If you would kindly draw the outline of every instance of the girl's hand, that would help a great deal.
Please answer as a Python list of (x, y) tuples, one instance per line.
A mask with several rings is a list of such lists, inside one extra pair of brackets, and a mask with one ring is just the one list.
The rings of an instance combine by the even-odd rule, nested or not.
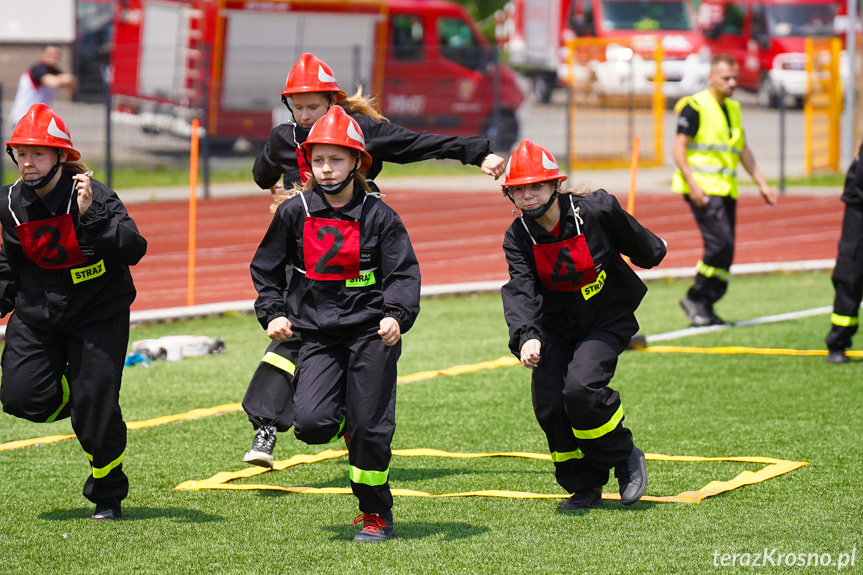
[(385, 317), (380, 322), (380, 328), (378, 332), (386, 346), (394, 346), (400, 339), (400, 327), (397, 321), (391, 317)]
[(287, 342), (293, 335), (291, 322), (287, 318), (282, 316), (271, 320), (268, 325), (267, 335), (275, 342)]
[(520, 360), (523, 365), (528, 368), (533, 368), (537, 367), (540, 359), (540, 352), (541, 344), (539, 340), (535, 339), (529, 339), (523, 345), (520, 354)]
[(506, 161), (502, 158), (494, 154), (489, 154), (483, 161), (481, 167), (481, 171), (486, 174), (492, 176), (497, 179), (504, 174), (506, 166)]
[(73, 180), (77, 181), (76, 187), (77, 193), (77, 201), (79, 209), (79, 213), (82, 214), (88, 210), (92, 203), (92, 191), (90, 179), (91, 172), (86, 172), (84, 173), (73, 175)]

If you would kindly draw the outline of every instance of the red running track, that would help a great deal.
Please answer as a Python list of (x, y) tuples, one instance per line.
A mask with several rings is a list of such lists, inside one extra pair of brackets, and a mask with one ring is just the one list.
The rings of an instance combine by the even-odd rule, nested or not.
[[(443, 192), (388, 189), (384, 200), (401, 215), (410, 235), (420, 263), (424, 286), (486, 281), (504, 281), (508, 274), (501, 246), (504, 232), (512, 220), (512, 205), (497, 192)], [(201, 304), (254, 299), (255, 295), (249, 272), (249, 262), (270, 221), (269, 194), (198, 202), (194, 304)], [(758, 196), (743, 196), (738, 204), (738, 234), (735, 264), (835, 259), (844, 206), (836, 196), (781, 196), (777, 206), (767, 207)], [(187, 306), (189, 204), (182, 201), (134, 204), (126, 206), (149, 243), (147, 256), (132, 270), (139, 295), (132, 310)], [(669, 253), (659, 269), (692, 267), (702, 254), (702, 242), (687, 204), (677, 194), (640, 193), (634, 210), (640, 222), (668, 241)]]

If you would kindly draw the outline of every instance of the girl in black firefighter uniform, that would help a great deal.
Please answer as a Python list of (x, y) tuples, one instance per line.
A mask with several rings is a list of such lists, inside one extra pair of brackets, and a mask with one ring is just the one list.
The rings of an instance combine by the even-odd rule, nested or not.
[(620, 255), (627, 254), (635, 265), (648, 268), (659, 264), (666, 254), (665, 243), (624, 211), (613, 196), (604, 191), (559, 191), (563, 176), (550, 151), (525, 139), (509, 159), (503, 191), (521, 213), (506, 232), (503, 246), (509, 268), (510, 279), (501, 290), (510, 335), (509, 348), (532, 372), (532, 395), (536, 418), (546, 434), (558, 483), (572, 496), (560, 505), (561, 510), (585, 509), (601, 503), (601, 493), (612, 467), (619, 482), (621, 500), (626, 506), (637, 501), (646, 492), (647, 480), (644, 453), (634, 446), (631, 432), (623, 426), (624, 411), (618, 393), (609, 387), (619, 357), (639, 328), (634, 313), (647, 289)]
[[(375, 110), (370, 99), (363, 96), (361, 88), (350, 98), (341, 90), (330, 67), (312, 54), (301, 55), (289, 74), (281, 96), (286, 107), (291, 111), (293, 122), (281, 124), (273, 129), (269, 140), (255, 160), (252, 174), (260, 188), (270, 188), (275, 192), (282, 191), (280, 186), (274, 187), (282, 178), (287, 189), (309, 177), (310, 169), (299, 147), (305, 141), (312, 126), (334, 104), (339, 105), (358, 122), (366, 140), (366, 151), (373, 158), (365, 177), (371, 180), (380, 173), (383, 161), (405, 164), (431, 159), (456, 159), (465, 164), (480, 166), (483, 172), (496, 178), (503, 174), (504, 160), (491, 152), (489, 140), (479, 137), (449, 137), (427, 132), (415, 132), (389, 122)], [(250, 383), (243, 401), (243, 406), (256, 432), (251, 449), (243, 456), (246, 463), (272, 468), (276, 433), (289, 430), (293, 423), (293, 409), (292, 398), (297, 355), (301, 342), (295, 337), (286, 342), (271, 342)]]
[[(392, 496), (388, 483), (391, 443), (395, 427), (396, 364), (401, 351), (400, 336), (412, 326), (419, 311), (420, 279), (419, 267), (407, 233), (398, 215), (381, 201), (361, 173), (371, 165), (371, 157), (365, 152), (362, 132), (357, 122), (336, 105), (317, 121), (302, 147), (310, 161), (313, 177), (295, 190), (299, 192), (280, 204), (250, 266), (258, 295), (255, 305), (258, 319), (274, 342), (288, 341), (297, 330), (301, 335), (293, 420), (296, 438), (310, 444), (326, 444), (344, 436), (349, 455), (351, 489), (359, 500), (360, 514), (354, 522), (364, 524), (354, 541), (379, 541), (393, 537)], [(294, 266), (287, 286), (285, 266)]]
[(0, 255), (0, 314), (14, 312), (9, 319), (3, 352), (0, 397), (5, 413), (36, 422), (53, 422), (69, 417), (74, 431), (90, 463), (91, 473), (84, 485), (83, 495), (97, 505), (92, 519), (120, 519), (122, 501), (128, 494), (128, 481), (122, 466), (126, 444), (126, 428), (118, 401), (129, 332), (130, 306), (136, 294), (129, 268), (144, 256), (147, 244), (114, 191), (90, 177), (73, 146), (66, 123), (45, 104), (33, 105), (15, 128), (6, 149), (19, 169), (21, 179), (0, 192), (0, 215), (3, 243)]
[(863, 150), (863, 143), (849, 168), (845, 180), (843, 193), (841, 199), (845, 204), (843, 222), (836, 263), (831, 277), (835, 292), (833, 311), (831, 315), (831, 328), (826, 339), (828, 350), (827, 363), (848, 363), (848, 358), (845, 350), (852, 346), (852, 338), (859, 329), (859, 310), (863, 293), (863, 165), (860, 161), (860, 155)]

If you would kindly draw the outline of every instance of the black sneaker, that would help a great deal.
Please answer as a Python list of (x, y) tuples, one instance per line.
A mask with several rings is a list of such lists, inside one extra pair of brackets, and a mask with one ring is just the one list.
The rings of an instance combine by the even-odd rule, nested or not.
[(618, 479), (619, 485), (619, 491), (623, 505), (630, 505), (636, 502), (643, 496), (646, 491), (648, 483), (646, 469), (646, 460), (643, 452), (638, 448), (634, 446), (632, 451), (623, 464), (615, 468), (615, 475)]
[(392, 512), (389, 511), (385, 513), (363, 513), (357, 516), (353, 521), (352, 526), (362, 523), (362, 527), (358, 534), (353, 539), (354, 542), (377, 542), (387, 540), (393, 538), (395, 534)]
[(844, 350), (840, 349), (828, 350), (828, 355), (826, 359), (827, 363), (835, 364), (839, 364), (848, 363), (849, 359), (846, 354)]
[(698, 302), (685, 297), (679, 303), (693, 327), (703, 327), (713, 325), (710, 311), (704, 303)]
[(91, 519), (96, 520), (117, 520), (122, 518), (121, 504), (120, 501), (112, 501), (110, 502), (97, 504)]
[(262, 467), (269, 468), (273, 468), (273, 452), (276, 441), (276, 428), (272, 426), (262, 426), (257, 431), (253, 441), (251, 449), (246, 453), (243, 459), (246, 463)]
[(558, 508), (561, 511), (571, 511), (588, 509), (602, 504), (602, 487), (594, 487), (581, 490), (574, 493), (566, 500), (561, 503)]

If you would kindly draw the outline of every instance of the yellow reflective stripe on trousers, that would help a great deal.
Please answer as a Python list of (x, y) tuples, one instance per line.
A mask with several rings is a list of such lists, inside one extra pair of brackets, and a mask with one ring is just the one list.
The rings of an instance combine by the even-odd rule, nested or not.
[(350, 466), (350, 480), (355, 483), (363, 484), (371, 486), (377, 486), (385, 484), (388, 480), (389, 469), (382, 471), (373, 471), (363, 470), (353, 466)]
[(577, 439), (596, 439), (603, 436), (616, 428), (623, 418), (623, 414), (622, 403), (616, 412), (607, 423), (594, 429), (584, 430), (578, 430), (573, 428), (573, 433)]
[(69, 400), (70, 395), (68, 382), (65, 375), (61, 376), (62, 396), (62, 400), (61, 404), (55, 412), (47, 419), (46, 419), (45, 423), (49, 423), (54, 421), (59, 414), (67, 404)]
[(831, 323), (834, 325), (844, 327), (856, 326), (859, 325), (859, 317), (845, 316), (833, 313), (831, 316)]
[(346, 420), (344, 417), (341, 421), (339, 429), (336, 435), (326, 443), (332, 443), (338, 440), (341, 436), (341, 434), (345, 426)]
[(564, 462), (573, 459), (580, 459), (584, 457), (583, 453), (579, 448), (574, 451), (570, 452), (551, 452), (551, 460), (556, 463), (559, 462)]
[(261, 361), (269, 364), (279, 369), (288, 373), (293, 376), (295, 373), (295, 364), (287, 359), (272, 352), (267, 352)]
[[(98, 468), (92, 467), (92, 474), (95, 479), (99, 479), (107, 476), (110, 472), (112, 470), (122, 463), (125, 454), (125, 450), (120, 456), (110, 463), (104, 467)], [(92, 455), (85, 452), (86, 456), (90, 461), (92, 466), (93, 459)]]
[(709, 278), (714, 277), (724, 282), (727, 282), (730, 274), (729, 270), (724, 269), (707, 265), (702, 261), (700, 259), (696, 265), (696, 272), (699, 274)]

